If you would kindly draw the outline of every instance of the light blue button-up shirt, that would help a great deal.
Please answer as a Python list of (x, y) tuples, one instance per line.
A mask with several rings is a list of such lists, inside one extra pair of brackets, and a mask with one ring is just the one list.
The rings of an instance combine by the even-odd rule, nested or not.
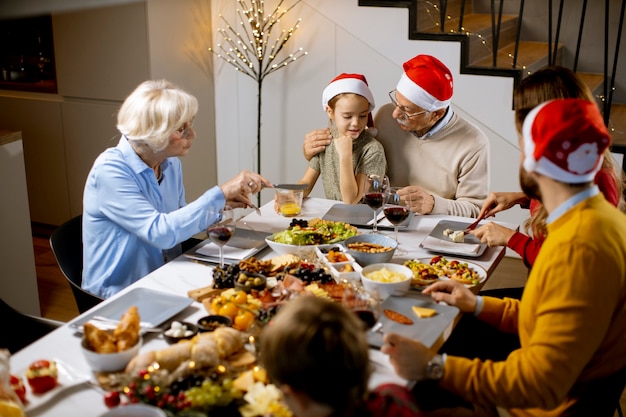
[(162, 176), (161, 183), (157, 182), (153, 169), (140, 159), (126, 138), (122, 137), (117, 147), (108, 149), (97, 158), (87, 178), (83, 199), (83, 288), (106, 299), (164, 264), (164, 250), (169, 253), (183, 241), (204, 229), (218, 218), (220, 209), (225, 205), (225, 197), (217, 185), (189, 204), (186, 205), (181, 163), (178, 158), (168, 158), (161, 163)]

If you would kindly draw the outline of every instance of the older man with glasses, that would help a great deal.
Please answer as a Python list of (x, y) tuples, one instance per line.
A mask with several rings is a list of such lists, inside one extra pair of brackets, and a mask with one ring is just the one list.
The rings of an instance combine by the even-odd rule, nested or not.
[[(402, 64), (404, 71), (395, 89), (389, 93), (391, 103), (381, 107), (373, 120), (378, 133), (376, 137), (383, 146), (387, 159), (388, 173), (392, 186), (402, 187), (401, 195), (411, 194), (411, 210), (421, 214), (447, 214), (471, 217), (477, 217), (483, 200), (487, 197), (489, 188), (489, 143), (487, 137), (479, 128), (465, 120), (452, 110), (450, 103), (453, 93), (453, 78), (448, 68), (436, 58), (428, 55), (419, 55)], [(303, 149), (307, 160), (331, 142), (327, 130), (315, 130), (306, 135)]]

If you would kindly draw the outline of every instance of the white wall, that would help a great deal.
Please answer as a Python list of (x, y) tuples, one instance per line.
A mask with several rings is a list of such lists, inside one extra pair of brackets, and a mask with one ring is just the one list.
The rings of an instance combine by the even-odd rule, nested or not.
[[(289, 26), (299, 17), (303, 18), (300, 27), (286, 48), (289, 52), (302, 46), (309, 55), (268, 76), (263, 83), (261, 172), (274, 182), (293, 182), (300, 179), (306, 166), (301, 150), (304, 134), (311, 129), (325, 127), (327, 120), (321, 106), (321, 92), (332, 78), (342, 72), (358, 72), (366, 75), (378, 105), (388, 102), (387, 92), (394, 88), (402, 72), (402, 63), (419, 53), (431, 54), (442, 60), (452, 71), (455, 81), (454, 109), (483, 129), (491, 141), (491, 173), (490, 186), (492, 190), (518, 190), (517, 172), (519, 153), (513, 120), (512, 103), (513, 79), (459, 74), (460, 44), (408, 40), (408, 9), (397, 8), (358, 7), (357, 1), (303, 0), (282, 19)], [(244, 168), (256, 170), (256, 136), (257, 86), (256, 81), (235, 71), (231, 65), (215, 58), (215, 92), (218, 181), (223, 182)], [(230, 24), (238, 24), (240, 20), (235, 18), (235, 2), (231, 0), (212, 1), (214, 33), (225, 24), (218, 17), (221, 13)], [(520, 223), (526, 214), (520, 209), (498, 215), (499, 220)], [(323, 190), (319, 181), (312, 195), (323, 196)], [(264, 191), (262, 197), (265, 202), (272, 198), (271, 191)], [(267, 0), (266, 10), (275, 5), (275, 1)], [(221, 37), (215, 35), (215, 43), (221, 42)]]

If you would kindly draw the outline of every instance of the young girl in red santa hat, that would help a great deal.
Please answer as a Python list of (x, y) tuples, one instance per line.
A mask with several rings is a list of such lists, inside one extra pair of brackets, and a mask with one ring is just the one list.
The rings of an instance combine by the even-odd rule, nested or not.
[(326, 198), (341, 201), (347, 204), (355, 204), (361, 200), (367, 188), (367, 175), (384, 176), (386, 171), (386, 160), (383, 146), (374, 138), (376, 131), (372, 125), (371, 112), (375, 106), (373, 95), (368, 86), (365, 76), (358, 74), (350, 74), (342, 73), (331, 81), (322, 93), (322, 103), (324, 110), (328, 115), (333, 141), (326, 149), (312, 158), (300, 182), (310, 185), (304, 193), (305, 197), (310, 193), (321, 174)]

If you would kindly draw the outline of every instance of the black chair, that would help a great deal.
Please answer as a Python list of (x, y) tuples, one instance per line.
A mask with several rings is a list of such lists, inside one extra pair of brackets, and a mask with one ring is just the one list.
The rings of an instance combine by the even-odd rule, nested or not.
[(20, 312), (8, 304), (2, 299), (0, 299), (0, 316), (2, 317), (3, 329), (0, 333), (0, 348), (6, 348), (13, 354), (64, 324), (64, 323), (23, 313)]
[(50, 238), (50, 245), (60, 268), (67, 280), (73, 293), (79, 312), (83, 313), (103, 301), (104, 299), (96, 295), (85, 290), (81, 287), (82, 281), (83, 254), (82, 237), (82, 214), (69, 220), (56, 229), (52, 234)]

